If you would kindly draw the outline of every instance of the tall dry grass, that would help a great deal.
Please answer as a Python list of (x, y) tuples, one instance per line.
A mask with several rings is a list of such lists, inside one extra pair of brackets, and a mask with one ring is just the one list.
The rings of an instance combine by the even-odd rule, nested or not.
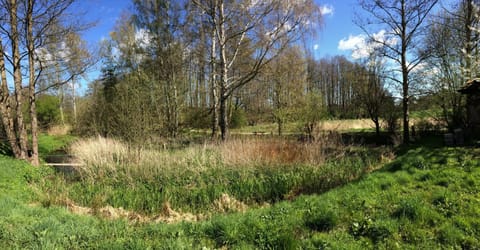
[[(71, 153), (84, 163), (78, 170), (85, 181), (79, 182), (69, 191), (79, 203), (94, 207), (100, 207), (108, 205), (142, 211), (148, 214), (158, 211), (163, 203), (169, 202), (173, 207), (192, 212), (215, 210), (229, 210), (229, 208), (214, 203), (225, 194), (247, 204), (255, 204), (265, 202), (274, 202), (303, 193), (322, 192), (357, 178), (372, 169), (372, 164), (377, 162), (378, 155), (374, 152), (352, 149), (344, 146), (336, 133), (324, 133), (315, 136), (316, 141), (305, 143), (294, 140), (275, 138), (260, 138), (234, 139), (220, 144), (210, 143), (190, 146), (183, 149), (169, 150), (165, 149), (155, 150), (147, 148), (133, 147), (116, 140), (99, 137), (77, 141), (71, 148)], [(329, 157), (337, 157), (333, 162)]]
[(115, 139), (99, 137), (79, 140), (71, 145), (70, 152), (82, 165), (77, 168), (79, 172), (85, 179), (99, 179), (120, 177), (150, 179), (156, 176), (174, 172), (187, 171), (201, 172), (207, 169), (222, 167), (252, 167), (297, 164), (308, 164), (315, 165), (322, 164), (327, 158), (342, 151), (342, 145), (338, 136), (330, 133), (318, 136), (315, 142), (305, 143), (277, 138), (261, 138), (233, 139), (227, 142), (219, 144), (209, 144), (197, 145), (174, 151), (166, 150), (154, 150), (146, 148), (134, 147)]
[(66, 124), (64, 125), (55, 125), (48, 128), (46, 132), (50, 135), (65, 135), (70, 134), (71, 130), (72, 132), (72, 126), (70, 125)]
[(216, 167), (220, 163), (219, 155), (214, 153), (210, 146), (206, 145), (191, 147), (178, 151), (158, 150), (130, 146), (118, 140), (100, 137), (79, 140), (72, 144), (70, 148), (70, 152), (76, 159), (82, 163), (78, 170), (82, 176), (89, 179), (107, 178), (114, 178), (120, 175), (125, 175), (122, 177), (150, 179), (166, 172), (185, 171), (200, 171), (208, 167)]
[(219, 145), (217, 149), (221, 154), (224, 164), (231, 165), (247, 166), (252, 165), (258, 166), (259, 165), (297, 164), (307, 164), (316, 165), (323, 164), (326, 159), (342, 152), (344, 146), (339, 135), (335, 133), (318, 133), (315, 137), (315, 141), (306, 143), (293, 140), (288, 140), (280, 138), (253, 138), (232, 140)]

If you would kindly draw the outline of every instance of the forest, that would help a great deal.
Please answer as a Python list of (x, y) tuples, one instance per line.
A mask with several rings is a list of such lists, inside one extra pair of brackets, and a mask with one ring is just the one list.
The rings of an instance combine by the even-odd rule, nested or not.
[(320, 2), (313, 0), (131, 0), (109, 33), (97, 44), (88, 43), (83, 34), (99, 24), (78, 11), (83, 2), (72, 0), (0, 0), (0, 247), (6, 249), (28, 248), (51, 249), (415, 249), (478, 249), (480, 229), (480, 112), (477, 108), (480, 82), (480, 2), (467, 0), (357, 0), (353, 24), (363, 31), (364, 46), (353, 49), (353, 56), (337, 55), (317, 57), (311, 43), (328, 24)]

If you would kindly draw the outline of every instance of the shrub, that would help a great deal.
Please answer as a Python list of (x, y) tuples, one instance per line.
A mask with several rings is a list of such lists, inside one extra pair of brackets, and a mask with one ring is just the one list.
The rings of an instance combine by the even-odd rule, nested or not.
[(193, 128), (202, 129), (206, 129), (211, 127), (212, 120), (211, 117), (212, 117), (210, 113), (209, 109), (195, 108), (189, 108), (189, 110), (185, 113), (185, 117), (184, 121), (186, 126)]
[(240, 108), (235, 108), (232, 113), (230, 120), (230, 127), (233, 128), (240, 128), (245, 126), (248, 124), (247, 119), (246, 113), (245, 113), (244, 109)]
[(37, 98), (37, 116), (40, 127), (48, 127), (54, 124), (60, 120), (60, 110), (59, 108), (60, 102), (58, 97), (50, 95), (42, 95)]

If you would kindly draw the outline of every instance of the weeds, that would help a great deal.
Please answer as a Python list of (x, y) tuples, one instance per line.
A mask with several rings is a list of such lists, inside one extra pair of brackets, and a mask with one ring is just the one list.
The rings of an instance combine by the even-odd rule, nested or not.
[[(78, 169), (83, 181), (68, 184), (66, 188), (69, 197), (85, 206), (98, 207), (109, 205), (140, 211), (149, 214), (156, 213), (161, 210), (161, 204), (168, 202), (175, 208), (197, 213), (212, 211), (232, 212), (244, 210), (246, 206), (276, 202), (286, 199), (291, 199), (303, 193), (318, 193), (346, 183), (361, 176), (375, 168), (383, 158), (383, 150), (371, 151), (356, 149), (352, 147), (340, 148), (338, 142), (333, 141), (331, 146), (324, 140), (308, 143), (276, 139), (243, 139), (233, 140), (219, 145), (209, 144), (196, 145), (176, 150), (160, 150), (132, 147), (115, 140), (98, 137), (86, 140), (80, 140), (71, 145), (71, 153), (84, 164)], [(220, 204), (214, 203), (225, 197), (235, 202), (229, 205), (225, 202)]]

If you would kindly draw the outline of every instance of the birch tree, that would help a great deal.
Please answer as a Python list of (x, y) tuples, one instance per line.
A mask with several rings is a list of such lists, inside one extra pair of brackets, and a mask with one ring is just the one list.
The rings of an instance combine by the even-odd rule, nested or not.
[[(321, 15), (319, 6), (311, 0), (291, 1), (271, 0), (267, 1), (235, 0), (231, 1), (223, 0), (193, 0), (208, 18), (211, 26), (211, 59), (212, 67), (211, 78), (212, 84), (213, 110), (217, 115), (217, 90), (218, 92), (218, 122), (222, 140), (226, 140), (228, 136), (228, 115), (227, 108), (228, 100), (235, 91), (253, 80), (261, 70), (271, 61), (288, 45), (294, 42), (310, 29), (318, 26)], [(243, 50), (252, 50), (252, 60), (249, 60), (248, 69), (240, 74), (232, 74), (233, 69)], [(214, 117), (213, 127), (216, 127), (216, 121)]]
[[(38, 124), (36, 110), (36, 104), (37, 84), (42, 74), (45, 65), (38, 55), (41, 50), (47, 47), (48, 43), (52, 42), (52, 37), (61, 37), (83, 27), (72, 21), (67, 23), (63, 17), (68, 14), (67, 9), (73, 4), (74, 0), (54, 0), (48, 1), (28, 0), (24, 1), (10, 0), (0, 0), (0, 73), (1, 77), (0, 86), (0, 111), (3, 125), (9, 143), (16, 158), (27, 160), (34, 165), (39, 165), (38, 146)], [(48, 88), (52, 86), (58, 86), (69, 81), (73, 76), (80, 73), (76, 72), (67, 76), (58, 82), (51, 84)], [(26, 120), (23, 111), (24, 104), (29, 108), (30, 124), (26, 124)], [(59, 24), (62, 29), (57, 29)], [(86, 68), (82, 67), (82, 71)]]

